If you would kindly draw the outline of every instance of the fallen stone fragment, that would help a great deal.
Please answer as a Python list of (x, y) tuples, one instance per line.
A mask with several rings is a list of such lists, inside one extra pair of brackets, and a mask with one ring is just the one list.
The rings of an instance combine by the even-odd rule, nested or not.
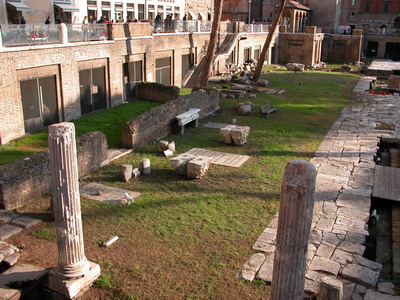
[(120, 169), (121, 179), (126, 182), (127, 182), (131, 179), (132, 175), (132, 172), (133, 166), (129, 164), (122, 164), (120, 165)]
[(118, 236), (114, 236), (110, 238), (102, 244), (103, 246), (107, 247), (114, 243), (114, 242), (118, 240), (119, 237)]

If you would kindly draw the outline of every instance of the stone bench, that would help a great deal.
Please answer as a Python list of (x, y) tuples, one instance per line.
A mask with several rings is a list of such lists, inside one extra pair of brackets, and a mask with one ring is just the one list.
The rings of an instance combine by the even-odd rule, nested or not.
[(184, 126), (187, 124), (191, 123), (195, 126), (192, 126), (196, 128), (198, 127), (198, 123), (199, 113), (201, 110), (201, 109), (192, 108), (185, 112), (176, 116), (175, 118), (178, 120), (178, 124), (180, 127), (180, 134), (183, 135), (184, 133)]
[(268, 103), (260, 107), (261, 117), (265, 116), (266, 117), (271, 113), (273, 112), (274, 113), (276, 112), (276, 108), (273, 108), (271, 105), (271, 103)]

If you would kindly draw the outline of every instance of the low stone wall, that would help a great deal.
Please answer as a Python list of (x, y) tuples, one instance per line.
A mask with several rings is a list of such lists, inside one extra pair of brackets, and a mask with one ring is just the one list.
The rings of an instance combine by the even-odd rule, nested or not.
[[(32, 202), (37, 198), (47, 194), (51, 194), (51, 180), (49, 156), (49, 151), (43, 151), (31, 155), (25, 158), (0, 167), (0, 206), (2, 209), (11, 210), (18, 208), (25, 204)], [(102, 132), (96, 131), (78, 137), (76, 141), (77, 145), (77, 154), (79, 178), (80, 178), (102, 166), (108, 163), (108, 155), (107, 151), (108, 147), (106, 137)]]
[(172, 133), (175, 125), (177, 125), (177, 121), (175, 117), (191, 108), (198, 108), (202, 110), (199, 112), (200, 118), (210, 114), (219, 109), (219, 93), (217, 89), (213, 88), (208, 88), (196, 87), (191, 94), (179, 97), (177, 99), (169, 101), (157, 107), (151, 109), (138, 117), (127, 122), (123, 131), (122, 138), (122, 143), (123, 147), (128, 148), (137, 149), (147, 144), (158, 140), (163, 137)]
[(180, 89), (175, 86), (169, 86), (161, 84), (150, 82), (138, 82), (135, 86), (137, 93), (137, 98), (141, 100), (145, 100), (154, 101), (162, 103), (178, 98), (180, 93)]

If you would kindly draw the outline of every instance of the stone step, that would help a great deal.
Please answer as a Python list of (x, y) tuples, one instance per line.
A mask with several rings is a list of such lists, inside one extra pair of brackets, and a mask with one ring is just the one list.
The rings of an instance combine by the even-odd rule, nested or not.
[(25, 264), (17, 264), (1, 274), (0, 275), (0, 300), (14, 300), (18, 299), (28, 292), (34, 288), (39, 284), (41, 279), (47, 274), (49, 270), (41, 268), (36, 266)]

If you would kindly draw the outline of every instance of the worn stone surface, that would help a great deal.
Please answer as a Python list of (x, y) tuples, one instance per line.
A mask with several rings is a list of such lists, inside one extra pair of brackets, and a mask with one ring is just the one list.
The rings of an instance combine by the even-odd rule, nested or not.
[(400, 298), (400, 296), (395, 296), (382, 293), (369, 289), (366, 293), (364, 299), (365, 300), (399, 300)]
[(247, 261), (238, 275), (239, 278), (251, 281), (255, 278), (256, 274), (265, 260), (265, 255), (264, 255), (260, 253), (255, 253), (257, 254), (252, 255), (248, 261)]
[(271, 254), (266, 256), (264, 261), (256, 276), (256, 278), (264, 280), (267, 282), (271, 282), (272, 280), (273, 271), (274, 257), (275, 257), (273, 253)]
[(18, 225), (24, 228), (29, 228), (41, 222), (41, 221), (42, 220), (31, 217), (25, 216), (21, 216), (23, 217), (18, 217), (12, 220), (11, 223), (11, 224)]
[(343, 283), (339, 280), (335, 278), (331, 277), (323, 277), (320, 283), (320, 299), (341, 300), (343, 296), (344, 292), (343, 291)]
[(7, 224), (0, 226), (0, 240), (4, 240), (13, 235), (22, 231), (23, 229), (19, 227)]
[(366, 267), (360, 266), (355, 264), (351, 264), (344, 267), (342, 273), (342, 277), (346, 279), (353, 280), (362, 284), (365, 284), (369, 286), (375, 286), (377, 282), (379, 276), (379, 272), (374, 271)]
[(340, 268), (340, 264), (330, 259), (322, 257), (316, 256), (315, 256), (313, 260), (311, 262), (309, 266), (309, 268), (315, 271), (321, 271), (329, 274), (336, 275), (339, 273)]

